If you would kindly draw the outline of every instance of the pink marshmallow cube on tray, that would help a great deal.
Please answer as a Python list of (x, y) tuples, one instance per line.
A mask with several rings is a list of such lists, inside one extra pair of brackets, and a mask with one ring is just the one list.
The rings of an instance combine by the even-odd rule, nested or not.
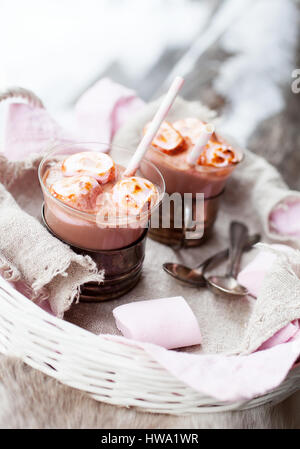
[(163, 347), (167, 349), (172, 349), (201, 344), (202, 339), (199, 326), (196, 317), (188, 304), (182, 296), (135, 302), (119, 306), (112, 311), (116, 322), (117, 327), (125, 337), (141, 342), (152, 343)]

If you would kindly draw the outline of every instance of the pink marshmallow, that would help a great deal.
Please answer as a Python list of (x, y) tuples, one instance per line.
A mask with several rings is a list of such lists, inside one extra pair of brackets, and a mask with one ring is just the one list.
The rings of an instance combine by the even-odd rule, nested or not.
[(201, 344), (202, 339), (199, 326), (196, 318), (193, 312), (183, 297), (179, 296), (177, 297), (165, 298), (131, 303), (119, 306), (112, 311), (118, 328), (125, 337), (142, 342), (152, 343), (163, 347), (167, 349), (171, 349)]

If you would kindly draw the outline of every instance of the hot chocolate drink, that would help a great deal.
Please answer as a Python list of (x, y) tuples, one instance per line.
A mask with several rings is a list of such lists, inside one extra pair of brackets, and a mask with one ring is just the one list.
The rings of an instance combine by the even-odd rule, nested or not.
[[(141, 172), (131, 177), (124, 177), (123, 174), (125, 169), (123, 165), (116, 163), (116, 158), (110, 154), (92, 151), (79, 151), (72, 154), (54, 154), (42, 162), (40, 173), (45, 202), (45, 218), (48, 225), (54, 233), (66, 242), (79, 247), (91, 250), (112, 250), (128, 246), (140, 238), (146, 228), (152, 211), (158, 204), (162, 196), (162, 189), (163, 183), (159, 173), (151, 163), (143, 161), (141, 168), (147, 166), (148, 179), (144, 178)], [(156, 185), (156, 181), (160, 181), (160, 185)]]
[[(182, 227), (175, 226), (175, 209), (171, 203), (170, 224), (169, 228), (163, 227), (162, 222), (169, 222), (165, 219), (161, 220), (164, 213), (162, 205), (160, 212), (160, 228), (150, 230), (150, 236), (156, 240), (172, 245), (180, 243), (187, 246), (195, 246), (202, 243), (210, 234), (217, 215), (219, 199), (224, 190), (226, 181), (243, 157), (241, 150), (233, 146), (217, 133), (212, 132), (197, 158), (193, 153), (195, 148), (205, 130), (207, 124), (196, 118), (185, 118), (172, 123), (164, 122), (153, 141), (147, 153), (147, 158), (153, 162), (160, 170), (164, 178), (166, 186), (166, 192), (170, 194), (179, 193), (183, 198), (184, 194), (191, 194), (193, 199), (190, 214), (191, 218), (203, 229), (203, 236), (198, 238), (196, 234), (186, 241), (185, 235), (184, 212), (182, 212)], [(201, 214), (196, 209), (196, 196), (201, 193), (204, 197), (204, 202)], [(146, 132), (148, 124), (143, 131)]]

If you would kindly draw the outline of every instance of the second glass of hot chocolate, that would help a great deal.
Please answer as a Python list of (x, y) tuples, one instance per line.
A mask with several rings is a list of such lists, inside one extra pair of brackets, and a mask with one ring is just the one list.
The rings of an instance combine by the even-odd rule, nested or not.
[[(181, 209), (182, 217), (182, 226), (176, 224), (176, 205), (170, 201), (170, 216), (168, 221), (163, 215), (169, 213), (168, 208), (164, 208), (164, 201), (169, 201), (167, 195), (160, 207), (159, 226), (150, 229), (150, 236), (154, 239), (169, 245), (196, 246), (202, 244), (211, 234), (217, 215), (220, 199), (224, 191), (226, 181), (243, 158), (243, 152), (238, 148), (233, 146), (218, 134), (214, 132), (198, 159), (195, 165), (189, 164), (188, 157), (199, 138), (205, 123), (196, 118), (186, 118), (172, 123), (164, 122), (152, 143), (146, 157), (157, 166), (164, 177), (166, 188), (166, 192), (170, 195), (177, 193), (184, 199), (184, 194), (191, 194), (192, 200), (187, 209), (184, 205)], [(202, 232), (189, 232), (189, 238), (187, 238), (187, 229), (185, 221), (188, 214), (196, 225), (197, 229), (202, 229)], [(202, 207), (197, 207), (197, 194), (203, 194)], [(162, 224), (170, 221), (170, 225), (166, 227)]]

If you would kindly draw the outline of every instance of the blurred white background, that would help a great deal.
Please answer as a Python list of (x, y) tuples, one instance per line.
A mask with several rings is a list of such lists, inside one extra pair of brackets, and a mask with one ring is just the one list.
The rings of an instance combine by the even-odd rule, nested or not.
[(88, 0), (83, 1), (65, 0), (42, 1), (38, 0), (0, 0), (0, 9), (1, 24), (0, 31), (1, 64), (0, 69), (0, 86), (11, 85), (18, 85), (29, 88), (39, 95), (50, 109), (62, 108), (72, 103), (85, 88), (100, 77), (116, 61), (124, 79), (140, 81), (159, 58), (167, 48), (184, 48), (189, 45), (206, 19), (210, 9), (204, 1), (178, 0)]
[[(136, 90), (143, 99), (148, 100), (157, 93), (174, 66), (186, 54), (177, 74), (187, 71), (186, 82), (182, 93), (188, 99), (199, 99), (216, 110), (222, 110), (223, 121), (222, 126), (244, 144), (260, 122), (282, 110), (285, 103), (280, 86), (289, 85), (297, 39), (298, 15), (294, 0), (50, 0), (0, 0), (0, 56), (0, 89), (10, 86), (17, 85), (33, 90), (42, 100), (49, 111), (63, 125), (68, 125), (70, 110), (80, 95), (91, 85), (103, 76), (107, 76)], [(0, 140), (3, 133), (5, 107), (0, 103)], [(206, 44), (209, 51), (202, 51)]]

